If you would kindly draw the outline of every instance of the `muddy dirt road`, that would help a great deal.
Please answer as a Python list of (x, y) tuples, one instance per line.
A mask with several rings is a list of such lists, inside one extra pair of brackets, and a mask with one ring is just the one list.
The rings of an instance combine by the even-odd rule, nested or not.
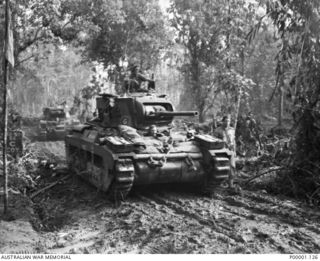
[[(164, 187), (151, 190), (135, 190), (124, 204), (119, 208), (115, 208), (101, 195), (95, 196), (95, 189), (89, 188), (83, 193), (84, 183), (77, 181), (70, 195), (64, 198), (64, 203), (57, 216), (52, 218), (50, 225), (54, 232), (42, 234), (46, 240), (46, 247), (49, 252), (58, 253), (303, 253), (320, 253), (320, 246), (319, 213), (311, 210), (307, 210), (288, 200), (279, 199), (256, 192), (244, 191), (242, 196), (236, 195), (220, 194), (219, 198), (211, 199), (197, 195), (186, 188), (181, 189)], [(70, 184), (66, 183), (56, 190), (56, 194), (61, 194)], [(57, 197), (53, 201), (60, 201)]]
[[(135, 188), (130, 195), (127, 201), (118, 208), (114, 207), (106, 198), (104, 194), (97, 192), (95, 188), (76, 178), (70, 177), (60, 184), (40, 195), (34, 199), (36, 213), (41, 221), (33, 225), (39, 230), (39, 239), (36, 243), (30, 244), (25, 250), (31, 252), (36, 248), (47, 253), (219, 253), (223, 254), (232, 253), (320, 253), (320, 214), (318, 210), (309, 208), (298, 202), (285, 198), (272, 196), (263, 191), (253, 191), (243, 190), (242, 193), (221, 192), (214, 198), (207, 198), (196, 193), (193, 188), (178, 185), (170, 186)], [(59, 174), (56, 179), (65, 174)]]

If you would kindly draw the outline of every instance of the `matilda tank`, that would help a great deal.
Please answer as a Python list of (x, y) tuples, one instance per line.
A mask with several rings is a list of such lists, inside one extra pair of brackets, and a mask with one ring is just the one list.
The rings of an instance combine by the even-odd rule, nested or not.
[(199, 113), (194, 111), (175, 111), (171, 102), (163, 95), (159, 96), (142, 93), (136, 93), (126, 97), (119, 97), (108, 94), (99, 95), (96, 100), (98, 113), (96, 118), (84, 124), (73, 127), (71, 132), (67, 134), (65, 139), (67, 162), (70, 169), (75, 173), (91, 183), (100, 190), (105, 192), (118, 202), (124, 200), (133, 186), (164, 183), (193, 183), (200, 186), (204, 192), (209, 193), (213, 192), (217, 186), (228, 178), (230, 170), (230, 152), (223, 141), (210, 135), (196, 134), (186, 129), (176, 130), (173, 123), (175, 117), (195, 117)]
[(58, 108), (46, 107), (47, 108), (43, 108), (43, 115), (39, 123), (38, 132), (38, 137), (39, 139), (44, 141), (51, 140), (64, 140), (67, 131), (74, 125), (78, 125), (80, 122), (77, 120), (68, 120), (64, 111), (62, 108)]

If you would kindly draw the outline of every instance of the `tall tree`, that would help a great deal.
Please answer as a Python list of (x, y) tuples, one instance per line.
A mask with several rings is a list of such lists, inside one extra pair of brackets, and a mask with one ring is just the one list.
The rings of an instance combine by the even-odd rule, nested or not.
[(4, 181), (4, 213), (6, 216), (8, 209), (8, 183), (7, 162), (7, 137), (8, 131), (7, 127), (8, 123), (8, 109), (7, 105), (8, 73), (9, 65), (14, 66), (14, 56), (13, 52), (14, 45), (13, 41), (12, 20), (10, 5), (10, 0), (5, 0), (5, 19), (4, 48), (5, 46), (3, 56), (4, 56), (3, 63), (3, 96), (2, 117), (3, 115), (2, 122), (2, 161)]
[[(99, 28), (98, 32), (93, 34), (93, 38), (90, 39), (88, 53), (90, 58), (104, 63), (106, 66), (110, 64), (119, 65), (119, 60), (126, 58), (131, 62), (136, 62), (144, 68), (148, 69), (158, 63), (161, 49), (165, 46), (166, 34), (164, 24), (163, 15), (157, 1), (137, 0), (132, 1), (128, 0), (123, 0), (119, 11), (121, 18), (116, 22), (108, 21), (104, 15), (97, 14), (92, 17), (92, 23)], [(101, 8), (101, 5), (96, 5), (97, 10)], [(109, 0), (103, 4), (109, 6)]]
[(186, 50), (186, 55), (185, 66), (181, 68), (185, 74), (190, 83), (188, 92), (194, 97), (196, 102), (195, 106), (200, 112), (200, 121), (204, 120), (206, 112), (212, 107), (214, 98), (220, 93), (224, 93), (229, 104), (234, 103), (234, 99), (240, 89), (244, 89), (250, 82), (245, 76), (241, 66), (240, 53), (244, 60), (245, 37), (248, 32), (249, 24), (254, 22), (255, 16), (254, 9), (244, 1), (222, 0), (208, 1), (202, 0), (190, 1), (174, 0), (169, 10), (172, 17), (171, 24), (177, 32), (177, 42), (181, 44)]
[(123, 61), (136, 64), (145, 70), (154, 69), (160, 61), (162, 50), (167, 45), (167, 36), (164, 21), (164, 17), (157, 0), (136, 0), (132, 1), (128, 0), (103, 0), (95, 1), (83, 0), (79, 3), (76, 1), (66, 1), (64, 5), (65, 10), (76, 17), (80, 12), (82, 17), (74, 21), (75, 26), (81, 29), (78, 34), (78, 43), (85, 47), (84, 55), (85, 59), (98, 62), (102, 64), (109, 69), (110, 77), (117, 85), (124, 76), (123, 71)]
[[(52, 100), (66, 93), (71, 88), (65, 88), (66, 81), (60, 81), (60, 77), (70, 77), (65, 75), (72, 72), (73, 60), (68, 64), (61, 64), (62, 58), (55, 47), (76, 48), (77, 52), (81, 52), (85, 62), (96, 61), (108, 66), (116, 66), (116, 70), (109, 70), (111, 78), (118, 79), (121, 71), (121, 63), (125, 58), (131, 62), (138, 62), (145, 70), (155, 66), (160, 58), (162, 48), (166, 42), (163, 17), (157, 1), (137, 0), (133, 1), (123, 0), (100, 0), (96, 1), (82, 0), (51, 0), (47, 1), (33, 0), (17, 0), (13, 8), (15, 29), (14, 36), (16, 42), (15, 55), (16, 59), (15, 74), (16, 80), (26, 77), (34, 82), (33, 86), (40, 86), (36, 97), (43, 95), (48, 96), (48, 91), (56, 91), (56, 93), (50, 93)], [(13, 97), (20, 97), (28, 100), (26, 92), (17, 90), (20, 88), (14, 88)], [(49, 67), (58, 76), (49, 79)], [(41, 70), (48, 70), (43, 74), (39, 73), (39, 62)], [(52, 53), (58, 54), (54, 59)], [(66, 67), (57, 69), (60, 65)], [(15, 95), (16, 90), (21, 94)], [(41, 67), (47, 63), (48, 67)], [(52, 84), (56, 88), (49, 88)], [(33, 89), (32, 85), (26, 89)], [(41, 106), (44, 99), (40, 99)], [(75, 64), (76, 68), (82, 67)], [(46, 80), (44, 74), (48, 76)]]

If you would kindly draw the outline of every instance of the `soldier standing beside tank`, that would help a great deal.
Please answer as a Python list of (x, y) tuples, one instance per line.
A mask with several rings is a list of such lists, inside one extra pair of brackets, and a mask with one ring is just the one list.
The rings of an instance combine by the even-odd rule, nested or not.
[(131, 67), (131, 72), (128, 79), (125, 80), (125, 86), (126, 92), (139, 92), (144, 90), (141, 87), (141, 83), (147, 81), (149, 85), (148, 84), (148, 89), (152, 88), (153, 90), (154, 88), (154, 80), (148, 78), (142, 74), (142, 72), (137, 65), (135, 65)]
[(229, 187), (232, 188), (233, 186), (233, 179), (236, 173), (235, 154), (235, 130), (234, 128), (230, 126), (231, 118), (230, 120), (230, 115), (229, 115), (222, 117), (222, 122), (221, 126), (217, 128), (214, 132), (214, 136), (223, 140), (226, 144), (228, 148), (231, 152), (230, 165), (231, 170), (229, 174)]

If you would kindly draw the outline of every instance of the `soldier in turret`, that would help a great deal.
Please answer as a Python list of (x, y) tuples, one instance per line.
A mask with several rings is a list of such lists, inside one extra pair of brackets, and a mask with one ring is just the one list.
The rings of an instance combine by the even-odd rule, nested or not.
[(131, 68), (131, 72), (128, 79), (126, 81), (125, 79), (125, 84), (126, 92), (135, 92), (146, 91), (141, 88), (141, 83), (144, 82), (148, 82), (148, 89), (154, 89), (154, 80), (152, 79), (147, 78), (146, 76), (142, 74), (142, 72), (137, 65), (135, 65)]
[(108, 102), (108, 103), (103, 114), (103, 126), (108, 127), (114, 127), (120, 124), (119, 123), (119, 122), (121, 114), (118, 106), (117, 105), (114, 97), (109, 97)]

